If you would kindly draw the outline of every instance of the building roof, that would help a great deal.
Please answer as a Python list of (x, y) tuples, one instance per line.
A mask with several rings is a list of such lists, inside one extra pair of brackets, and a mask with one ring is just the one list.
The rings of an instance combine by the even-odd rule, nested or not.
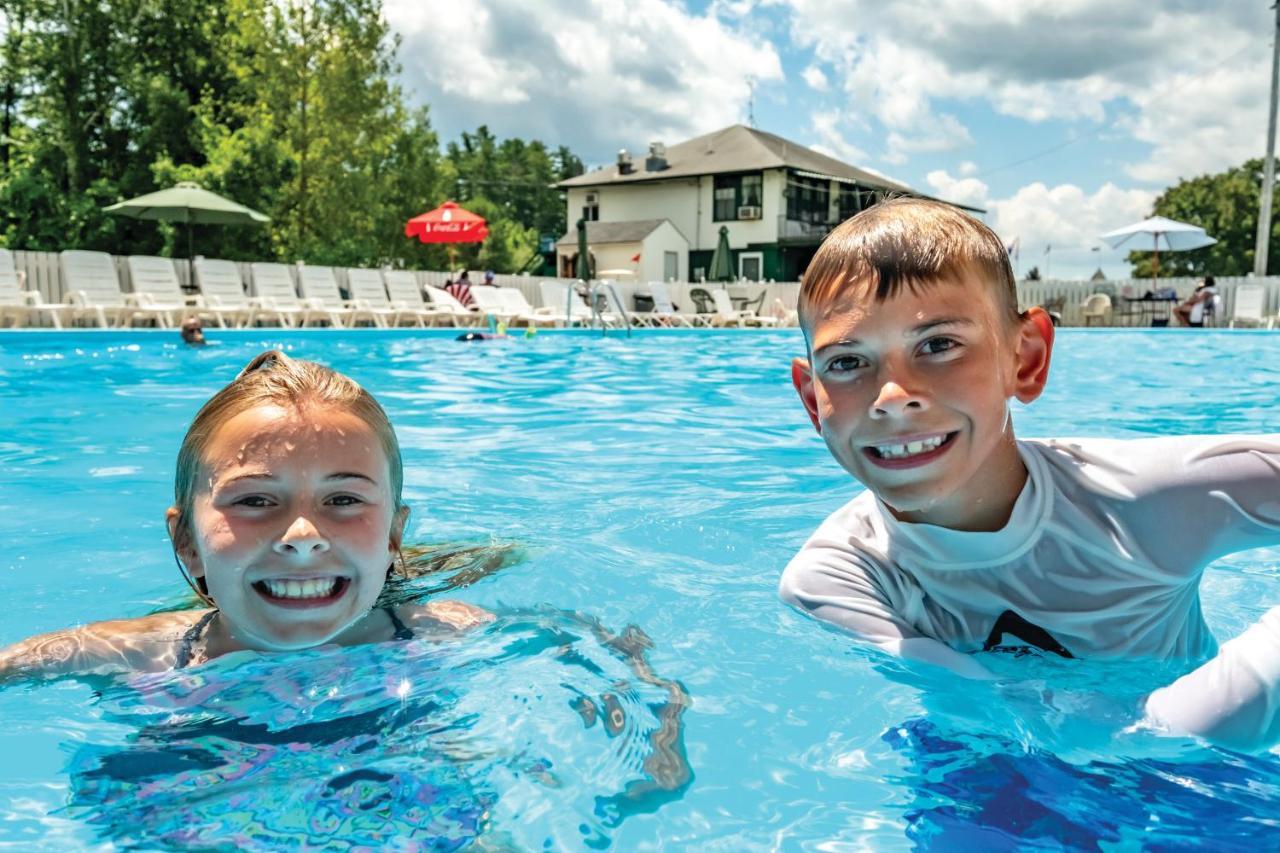
[[(650, 219), (614, 222), (591, 221), (587, 223), (587, 236), (589, 244), (633, 243), (642, 241), (668, 219)], [(559, 239), (556, 245), (577, 245), (577, 238), (576, 226)]]
[(561, 182), (560, 187), (586, 187), (640, 183), (715, 174), (746, 172), (780, 168), (790, 168), (814, 177), (834, 179), (868, 188), (880, 189), (923, 197), (930, 197), (906, 185), (869, 171), (855, 167), (774, 134), (738, 124), (666, 148), (667, 169), (646, 172), (644, 152), (634, 154), (634, 170), (627, 174), (620, 173), (616, 163)]

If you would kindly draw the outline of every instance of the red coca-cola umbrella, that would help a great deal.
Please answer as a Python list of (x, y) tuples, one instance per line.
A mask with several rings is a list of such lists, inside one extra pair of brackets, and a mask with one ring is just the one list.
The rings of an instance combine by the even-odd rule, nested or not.
[[(488, 236), (488, 230), (484, 218), (462, 208), (455, 201), (447, 201), (438, 208), (410, 219), (406, 224), (405, 233), (406, 237), (417, 237), (422, 243), (442, 243), (451, 244), (458, 243), (481, 242)], [(449, 245), (450, 269), (453, 269), (453, 246)]]

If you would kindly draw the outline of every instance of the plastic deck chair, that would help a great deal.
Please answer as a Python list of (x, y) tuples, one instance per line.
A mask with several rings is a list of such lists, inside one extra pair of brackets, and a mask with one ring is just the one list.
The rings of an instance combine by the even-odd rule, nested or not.
[(304, 305), (312, 312), (314, 317), (327, 320), (333, 327), (353, 327), (358, 320), (364, 319), (381, 328), (385, 325), (372, 311), (357, 312), (343, 300), (333, 269), (327, 266), (314, 266), (298, 263), (297, 268), (299, 287)]
[(114, 259), (108, 253), (82, 250), (68, 250), (60, 253), (60, 267), (69, 310), (66, 314), (73, 320), (88, 319), (103, 327), (131, 324), (135, 318), (152, 319), (163, 325), (167, 320), (167, 312), (133, 305), (121, 290)]
[(739, 327), (754, 326), (773, 326), (777, 325), (777, 319), (771, 316), (761, 317), (750, 311), (735, 309), (727, 291), (723, 289), (716, 289), (711, 292), (716, 311), (711, 320), (711, 324), (715, 326), (735, 325)]
[(1082, 308), (1084, 321), (1086, 326), (1091, 326), (1096, 319), (1100, 325), (1108, 325), (1112, 312), (1111, 297), (1104, 293), (1094, 293), (1087, 298)]
[[(479, 311), (474, 311), (464, 305), (444, 289), (426, 285), (425, 290), (430, 297), (432, 305), (449, 313), (455, 325), (468, 326), (477, 326), (483, 324), (486, 315)], [(388, 283), (391, 273), (387, 273)], [(390, 292), (390, 282), (388, 288)]]
[(48, 315), (53, 326), (58, 329), (62, 329), (62, 319), (68, 307), (64, 304), (45, 303), (38, 290), (25, 290), (26, 277), (25, 272), (17, 270), (12, 252), (6, 249), (0, 249), (0, 327), (10, 324), (15, 327), (28, 325), (30, 319)]
[(126, 295), (126, 300), (140, 307), (164, 312), (164, 326), (177, 327), (186, 313), (200, 313), (182, 291), (172, 259), (160, 257), (135, 255), (127, 258), (133, 292)]
[(290, 325), (289, 317), (269, 310), (263, 311), (257, 309), (246, 294), (238, 266), (230, 261), (197, 257), (193, 265), (195, 281), (200, 293), (202, 315), (210, 316), (223, 328), (251, 325), (258, 319), (275, 318), (281, 325)]
[(251, 265), (251, 290), (252, 300), (256, 308), (276, 313), (288, 323), (303, 326), (312, 321), (330, 319), (322, 313), (307, 307), (298, 296), (288, 266), (278, 263), (256, 262)]
[(1235, 291), (1234, 304), (1229, 326), (1234, 329), (1238, 323), (1245, 325), (1257, 327), (1265, 325), (1270, 329), (1274, 324), (1274, 320), (1268, 321), (1264, 316), (1265, 289), (1260, 285), (1250, 284), (1238, 285)]
[(357, 310), (371, 313), (379, 318), (378, 325), (396, 327), (406, 323), (420, 328), (424, 326), (426, 318), (433, 315), (421, 309), (416, 311), (408, 307), (400, 308), (394, 307), (388, 297), (381, 271), (373, 269), (355, 268), (346, 268), (349, 295), (353, 306)]
[(664, 281), (651, 281), (648, 286), (654, 305), (653, 311), (645, 315), (636, 315), (648, 321), (648, 325), (659, 326), (693, 327), (701, 323), (696, 314), (684, 314), (677, 311)]
[(456, 309), (435, 303), (429, 304), (424, 302), (423, 293), (413, 272), (404, 270), (382, 270), (381, 274), (391, 306), (400, 311), (417, 316), (427, 325), (454, 326), (478, 323), (479, 318), (455, 300)]

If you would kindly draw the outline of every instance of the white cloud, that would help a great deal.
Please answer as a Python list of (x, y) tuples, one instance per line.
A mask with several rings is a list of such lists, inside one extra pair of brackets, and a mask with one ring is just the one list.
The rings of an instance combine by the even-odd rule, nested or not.
[(816, 66), (810, 65), (803, 70), (802, 76), (808, 86), (816, 91), (823, 92), (827, 91), (829, 87), (829, 82), (823, 71)]
[(811, 147), (819, 152), (851, 164), (857, 164), (868, 158), (865, 152), (847, 141), (847, 136), (840, 130), (845, 118), (838, 109), (814, 113), (811, 117), (812, 129), (819, 142)]
[[(743, 120), (750, 95), (749, 79), (763, 84), (784, 79), (779, 56), (772, 43), (754, 37), (723, 20), (714, 7), (704, 15), (692, 14), (680, 3), (663, 0), (489, 0), (483, 3), (423, 3), (418, 0), (388, 0), (384, 10), (391, 27), (402, 36), (403, 81), (411, 97), (419, 89), (445, 135), (486, 123), (499, 134), (569, 142), (589, 159), (604, 160), (615, 148), (641, 145), (653, 139), (680, 140)], [(750, 3), (724, 4), (724, 14), (749, 11)]]
[(1076, 184), (1065, 183), (1050, 187), (1041, 182), (1027, 184), (1008, 197), (991, 199), (988, 186), (976, 177), (956, 177), (943, 170), (934, 170), (927, 175), (926, 180), (934, 195), (949, 201), (986, 209), (985, 219), (1007, 245), (1019, 240), (1021, 273), (1034, 264), (1045, 271), (1046, 247), (1053, 246), (1047, 258), (1054, 276), (1086, 277), (1096, 266), (1108, 265), (1113, 275), (1127, 273), (1127, 264), (1123, 261), (1129, 250), (1113, 251), (1103, 246), (1097, 235), (1142, 219), (1149, 215), (1155, 196), (1154, 192), (1138, 189), (1123, 189), (1107, 182), (1090, 194)]
[(966, 177), (971, 176), (976, 174), (978, 170), (977, 164), (972, 161), (967, 160), (960, 163), (958, 169), (961, 175)]
[(1273, 14), (1265, 4), (1240, 0), (1206, 5), (1170, 0), (932, 0), (784, 0), (790, 10), (792, 40), (836, 72), (836, 80), (857, 107), (875, 116), (886, 128), (886, 160), (899, 163), (913, 153), (969, 145), (967, 130), (940, 102), (985, 100), (996, 112), (1032, 122), (1062, 120), (1107, 125), (1119, 116), (1129, 137), (1155, 146), (1151, 155), (1128, 170), (1136, 178), (1160, 183), (1233, 165), (1261, 150), (1265, 126), (1267, 33), (1273, 28)]

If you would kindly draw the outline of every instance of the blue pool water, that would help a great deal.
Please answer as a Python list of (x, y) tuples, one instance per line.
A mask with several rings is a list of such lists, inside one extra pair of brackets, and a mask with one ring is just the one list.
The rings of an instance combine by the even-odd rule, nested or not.
[[(475, 344), (419, 333), (211, 333), (215, 347), (180, 350), (166, 333), (0, 333), (0, 645), (78, 622), (143, 614), (183, 599), (163, 526), (178, 442), (195, 409), (258, 351), (275, 345), (344, 370), (374, 391), (391, 414), (404, 449), (413, 541), (479, 550), (438, 576), (461, 598), (497, 612), (494, 626), (462, 639), (227, 659), (183, 673), (0, 689), (0, 847), (318, 847), (354, 839), (385, 849), (464, 849), (478, 839), (491, 849), (1001, 849), (1028, 846), (1116, 849), (1141, 845), (1255, 849), (1280, 845), (1280, 760), (1125, 732), (1145, 691), (1178, 675), (1180, 667), (1019, 658), (990, 660), (1007, 678), (994, 685), (960, 684), (931, 671), (907, 669), (781, 607), (774, 592), (780, 569), (821, 519), (856, 493), (811, 431), (788, 383), (788, 360), (802, 350), (798, 333), (648, 333), (629, 339), (572, 333)], [(1128, 435), (1279, 430), (1280, 334), (1170, 331), (1063, 332), (1048, 394), (1014, 415), (1020, 435)], [(1280, 599), (1280, 549), (1222, 560), (1202, 584), (1206, 618), (1221, 639), (1237, 633)]]

